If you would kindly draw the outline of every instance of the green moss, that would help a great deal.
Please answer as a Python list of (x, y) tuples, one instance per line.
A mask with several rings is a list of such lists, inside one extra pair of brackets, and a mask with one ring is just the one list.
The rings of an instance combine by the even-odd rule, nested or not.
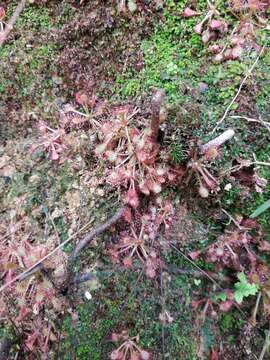
[(195, 23), (193, 19), (188, 20), (183, 20), (180, 15), (183, 9), (183, 4), (175, 4), (168, 2), (164, 15), (164, 22), (156, 30), (150, 38), (143, 41), (141, 48), (144, 58), (144, 68), (138, 73), (131, 68), (125, 73), (118, 75), (116, 89), (123, 97), (134, 96), (144, 92), (148, 92), (151, 87), (164, 87), (170, 100), (177, 101), (182, 91), (182, 83), (198, 74), (200, 60), (194, 60), (191, 65), (189, 60), (191, 55), (197, 53), (201, 53), (204, 49), (199, 37), (192, 30)]
[[(221, 202), (227, 210), (231, 213), (237, 213), (242, 215), (248, 218), (254, 210), (270, 198), (270, 186), (268, 181), (266, 186), (261, 193), (255, 191), (254, 186), (248, 189), (248, 195), (243, 196), (242, 189), (237, 182), (233, 184), (233, 188), (228, 192), (223, 193)], [(243, 154), (238, 154), (244, 158), (251, 159), (252, 153), (255, 153), (257, 161), (265, 162), (269, 161), (270, 155), (270, 145), (265, 142), (259, 150), (259, 144), (254, 143), (250, 145), (250, 149)], [(262, 214), (256, 219), (263, 227), (265, 231), (266, 237), (270, 240), (269, 233), (270, 235), (270, 214), (268, 210)], [(270, 171), (268, 166), (261, 166), (259, 170), (257, 170), (259, 176), (265, 180), (269, 180)], [(246, 146), (241, 149), (247, 150)], [(239, 144), (234, 146), (239, 148)]]
[[(34, 6), (28, 5), (21, 14), (16, 23), (16, 27), (21, 29), (42, 30), (47, 30), (51, 28), (51, 20), (50, 13), (48, 8), (44, 6)], [(8, 13), (13, 13), (14, 8), (9, 6)]]
[(180, 164), (183, 160), (184, 159), (183, 148), (182, 143), (178, 141), (174, 141), (176, 142), (172, 142), (172, 144), (170, 146), (170, 154), (172, 161), (176, 164)]
[(70, 318), (66, 318), (63, 325), (63, 330), (68, 334), (66, 339), (63, 343), (62, 349), (62, 358), (67, 360), (73, 357), (87, 360), (90, 358), (94, 360), (105, 359), (108, 352), (112, 350), (112, 344), (108, 341), (111, 331), (117, 324), (120, 314), (120, 310), (116, 303), (108, 299), (103, 303), (103, 311), (105, 311), (107, 316), (100, 316), (100, 318), (96, 318), (96, 304), (90, 302), (80, 306), (78, 309), (78, 321), (75, 327)]
[(222, 314), (219, 320), (219, 326), (222, 333), (223, 334), (231, 335), (233, 336), (237, 336), (237, 333), (241, 328), (244, 322), (242, 319), (241, 312), (240, 314), (239, 310), (235, 309), (236, 310), (233, 310), (228, 313)]
[[(139, 336), (139, 345), (152, 353), (155, 359), (162, 356), (162, 325), (158, 318), (161, 311), (162, 298), (158, 290), (153, 287), (153, 282), (143, 276), (138, 283), (139, 272), (133, 271), (111, 274), (109, 279), (103, 281), (102, 289), (93, 294), (93, 300), (80, 306), (78, 311), (79, 319), (75, 326), (71, 326), (71, 318), (65, 318), (64, 329), (67, 335), (62, 348), (63, 358), (68, 359), (67, 354), (75, 348), (73, 356), (85, 359), (98, 359), (108, 358), (108, 355), (116, 346), (108, 341), (112, 332), (120, 332), (126, 329), (130, 336)], [(166, 308), (174, 318), (174, 323), (164, 326), (164, 351), (170, 355), (170, 359), (178, 359), (180, 355), (182, 360), (196, 359), (196, 344), (190, 336), (192, 329), (192, 318), (187, 305), (190, 301), (188, 279), (181, 276), (173, 276), (172, 280), (166, 288), (164, 297), (168, 299)], [(179, 288), (183, 291), (183, 303), (179, 303)]]

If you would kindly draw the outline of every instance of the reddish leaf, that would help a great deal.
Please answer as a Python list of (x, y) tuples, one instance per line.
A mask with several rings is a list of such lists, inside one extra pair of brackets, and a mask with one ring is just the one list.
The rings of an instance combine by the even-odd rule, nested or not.
[(114, 342), (118, 342), (121, 336), (122, 335), (120, 335), (116, 333), (112, 333), (111, 336), (111, 341)]
[(242, 220), (240, 225), (244, 227), (252, 229), (256, 229), (258, 226), (258, 224), (256, 220), (252, 219), (244, 219)]
[(162, 189), (160, 184), (157, 182), (152, 181), (152, 182), (149, 183), (149, 186), (150, 190), (156, 194), (160, 193)]
[(228, 312), (232, 306), (233, 305), (233, 301), (231, 300), (227, 300), (223, 302), (219, 305), (220, 310), (224, 312)]
[(184, 18), (188, 18), (199, 15), (200, 14), (196, 11), (195, 11), (188, 7), (186, 7), (183, 12), (183, 16)]
[(223, 26), (223, 22), (219, 21), (221, 20), (214, 20), (216, 19), (212, 20), (210, 24), (210, 28), (213, 30), (220, 30)]
[(216, 55), (213, 60), (214, 60), (215, 63), (221, 63), (224, 59), (224, 58), (223, 54), (220, 54), (220, 53)]
[(139, 188), (142, 193), (146, 195), (150, 195), (150, 191), (147, 181), (143, 181), (139, 184)]
[(198, 24), (194, 27), (195, 34), (196, 33), (197, 34), (201, 34), (203, 30), (203, 27), (201, 23), (200, 23)]
[(233, 59), (239, 59), (241, 56), (243, 52), (243, 48), (240, 46), (238, 45), (234, 47), (231, 52), (232, 58)]
[(25, 343), (27, 347), (30, 351), (33, 351), (34, 349), (35, 342), (37, 341), (38, 337), (38, 332), (37, 330), (32, 333), (32, 334), (28, 336)]
[(30, 312), (29, 308), (25, 307), (27, 306), (22, 306), (19, 313), (18, 318), (17, 316), (16, 321), (21, 322)]
[(146, 276), (153, 279), (154, 277), (155, 279), (156, 273), (155, 269), (151, 268), (152, 267), (147, 267), (146, 272)]
[(50, 159), (54, 161), (57, 161), (59, 159), (59, 155), (55, 149), (52, 149), (51, 153), (50, 154)]
[(127, 193), (126, 192), (125, 200), (128, 204), (134, 208), (137, 208), (139, 205), (139, 200), (138, 195), (135, 189), (129, 189)]
[(211, 352), (210, 356), (210, 360), (219, 360), (218, 350), (216, 350), (212, 349)]
[(244, 39), (237, 36), (235, 36), (231, 38), (231, 44), (234, 45), (243, 45), (245, 41)]
[(206, 300), (192, 300), (191, 304), (192, 308), (197, 309), (198, 306)]
[(128, 359), (133, 360), (141, 360), (142, 359), (137, 352), (133, 352), (130, 356), (130, 358)]
[(132, 268), (133, 263), (132, 262), (132, 258), (130, 257), (125, 257), (123, 260), (123, 264), (125, 268)]
[(221, 50), (221, 47), (219, 45), (215, 44), (214, 44), (210, 46), (209, 47), (209, 51), (214, 54), (218, 54)]
[(2, 21), (5, 17), (5, 9), (2, 7), (0, 7), (0, 21)]
[(270, 252), (270, 243), (268, 241), (264, 240), (263, 239), (260, 243), (259, 248), (260, 251)]
[(131, 223), (132, 218), (132, 214), (130, 208), (126, 207), (123, 214), (123, 217), (126, 222)]
[(75, 95), (75, 99), (78, 104), (84, 106), (86, 106), (88, 104), (89, 100), (88, 96), (84, 93), (80, 92), (77, 92)]
[(214, 40), (218, 37), (217, 36), (216, 32), (212, 31), (209, 31), (208, 29), (204, 31), (202, 35), (202, 40), (204, 44), (206, 44), (213, 40)]
[(207, 198), (209, 196), (209, 192), (207, 188), (205, 186), (201, 185), (200, 184), (199, 191), (199, 195), (203, 198)]
[(201, 252), (202, 251), (194, 251), (192, 252), (191, 252), (188, 254), (191, 259), (194, 260), (195, 260), (200, 256)]

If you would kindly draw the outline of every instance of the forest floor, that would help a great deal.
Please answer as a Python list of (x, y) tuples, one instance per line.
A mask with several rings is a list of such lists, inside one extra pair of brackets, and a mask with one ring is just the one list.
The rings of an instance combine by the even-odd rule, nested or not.
[[(270, 144), (270, 76), (269, 27), (248, 13), (240, 14), (230, 11), (227, 1), (218, 1), (219, 17), (228, 24), (229, 32), (220, 32), (213, 44), (229, 48), (232, 30), (238, 37), (253, 39), (241, 47), (241, 54), (220, 62), (214, 61), (214, 56), (193, 28), (208, 12), (206, 1), (140, 1), (134, 11), (119, 12), (115, 1), (65, 1), (37, 1), (26, 6), (0, 53), (0, 252), (3, 257), (7, 247), (16, 249), (16, 258), (26, 243), (30, 254), (36, 246), (49, 246), (50, 250), (77, 232), (87, 223), (87, 228), (64, 247), (61, 257), (65, 260), (77, 241), (92, 228), (109, 218), (121, 204), (121, 190), (106, 182), (106, 161), (95, 156), (97, 136), (91, 127), (75, 126), (66, 131), (63, 150), (56, 162), (40, 145), (43, 141), (38, 124), (41, 120), (53, 129), (58, 129), (64, 104), (68, 103), (81, 112), (86, 110), (75, 101), (76, 94), (85, 95), (95, 103), (90, 110), (92, 118), (102, 122), (122, 105), (137, 110), (132, 122), (149, 123), (151, 116), (151, 100), (154, 90), (165, 89), (167, 116), (162, 126), (161, 148), (166, 151), (169, 164), (177, 168), (185, 167), (198, 145), (206, 143), (230, 127), (235, 130), (235, 136), (225, 144), (210, 165), (210, 170), (220, 186), (205, 197), (199, 195), (197, 178), (167, 186), (158, 194), (158, 202), (166, 201), (174, 209), (169, 228), (158, 233), (159, 256), (163, 264), (154, 278), (146, 276), (141, 260), (134, 260), (131, 269), (111, 260), (108, 252), (119, 240), (119, 228), (115, 226), (94, 240), (81, 257), (79, 270), (92, 272), (92, 279), (79, 285), (69, 296), (69, 306), (57, 312), (40, 305), (40, 310), (26, 316), (18, 315), (13, 291), (5, 293), (5, 308), (11, 306), (10, 316), (0, 317), (0, 335), (29, 337), (25, 346), (15, 341), (10, 358), (89, 359), (108, 359), (117, 346), (111, 339), (112, 334), (125, 331), (156, 359), (194, 360), (199, 359), (259, 359), (267, 337), (270, 296), (266, 295), (265, 282), (259, 284), (260, 290), (224, 312), (220, 304), (229, 302), (228, 294), (236, 291), (237, 276), (242, 272), (251, 276), (244, 266), (251, 266), (244, 257), (245, 245), (241, 244), (238, 260), (242, 265), (235, 268), (214, 261), (207, 256), (197, 256), (225, 236), (242, 236), (251, 214), (270, 198), (269, 174)], [(251, 227), (250, 257), (256, 255), (264, 266), (269, 266), (270, 214), (269, 209), (256, 218)], [(46, 329), (46, 358), (34, 353), (40, 339), (31, 337), (31, 323)], [(21, 262), (13, 269), (15, 260), (11, 260), (4, 270), (24, 271), (28, 264)], [(10, 17), (18, 1), (0, 2)], [(200, 15), (183, 17), (183, 12), (187, 5), (196, 8)], [(243, 22), (252, 23), (252, 33), (237, 34)], [(241, 91), (222, 122), (215, 128), (237, 92), (242, 82)], [(256, 324), (250, 320), (256, 301), (260, 303), (256, 313)], [(270, 359), (270, 353), (267, 349), (263, 359)], [(270, 272), (261, 270), (267, 281)], [(25, 295), (30, 288), (17, 290)], [(42, 313), (42, 325), (37, 318)]]

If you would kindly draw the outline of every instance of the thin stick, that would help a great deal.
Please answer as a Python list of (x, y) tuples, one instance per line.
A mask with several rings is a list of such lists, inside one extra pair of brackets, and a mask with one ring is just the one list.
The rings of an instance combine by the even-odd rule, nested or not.
[(229, 140), (235, 135), (235, 131), (233, 129), (229, 129), (225, 131), (220, 135), (214, 139), (205, 144), (200, 147), (200, 152), (201, 154), (205, 154), (209, 149), (213, 148), (217, 148), (219, 147)]
[(26, 270), (20, 274), (19, 274), (9, 282), (1, 287), (0, 288), (0, 293), (13, 284), (18, 281), (21, 280), (30, 272), (35, 268), (37, 267), (54, 254), (68, 243), (89, 226), (92, 222), (92, 220), (91, 220), (78, 231), (72, 235), (66, 240), (59, 245), (53, 250), (45, 256), (35, 263), (30, 267)]
[(245, 116), (241, 116), (233, 115), (235, 116), (230, 116), (230, 118), (237, 119), (243, 119), (247, 121), (252, 123), (253, 122), (258, 123), (262, 125), (270, 132), (270, 122), (267, 122), (263, 120), (260, 118), (261, 119), (256, 119)]
[(159, 90), (155, 92), (152, 99), (151, 106), (152, 117), (150, 126), (152, 134), (151, 135), (152, 138), (156, 143), (157, 139), (159, 130), (160, 122), (160, 110), (165, 98), (165, 92), (163, 89), (159, 89)]
[(261, 352), (260, 356), (258, 360), (263, 360), (264, 356), (269, 345), (270, 335), (270, 322), (269, 324), (269, 328), (268, 333), (265, 339), (264, 345)]
[(213, 134), (221, 124), (224, 121), (228, 114), (231, 109), (232, 105), (234, 104), (238, 97), (244, 85), (254, 69), (258, 62), (261, 56), (265, 49), (265, 45), (264, 44), (261, 50), (256, 59), (250, 68), (247, 72), (239, 87), (237, 92), (232, 100), (226, 109), (222, 117), (217, 123), (212, 132)]
[(234, 172), (238, 171), (244, 167), (249, 167), (254, 165), (257, 166), (265, 166), (270, 167), (270, 162), (252, 161), (248, 162), (244, 163), (246, 164), (241, 164), (234, 166), (229, 169), (226, 170), (221, 173), (221, 176), (225, 176), (228, 173)]
[(230, 220), (229, 224), (228, 225), (232, 222), (235, 224), (240, 231), (244, 230), (248, 230), (248, 228), (243, 227), (239, 225), (239, 224), (226, 210), (222, 208), (222, 210), (221, 208), (222, 212), (226, 214)]
[(9, 34), (16, 22), (16, 21), (20, 14), (23, 10), (26, 4), (26, 0), (21, 0), (19, 4), (17, 6), (11, 18), (7, 24), (6, 23), (6, 27), (4, 31), (0, 33), (0, 45), (1, 47), (6, 40)]
[(224, 290), (223, 289), (220, 284), (218, 284), (216, 280), (212, 278), (209, 274), (202, 269), (192, 260), (180, 250), (178, 248), (171, 244), (170, 246), (176, 251), (179, 253), (189, 262), (196, 268), (205, 276), (220, 289)]
[(61, 242), (60, 237), (54, 221), (51, 215), (49, 213), (48, 215), (50, 220), (53, 226), (56, 237), (57, 237), (58, 243), (59, 245)]
[(95, 228), (81, 240), (79, 242), (71, 254), (69, 258), (69, 265), (72, 265), (76, 260), (80, 252), (89, 244), (92, 239), (100, 234), (117, 222), (123, 215), (124, 211), (126, 210), (126, 206), (123, 206), (110, 218), (104, 223)]

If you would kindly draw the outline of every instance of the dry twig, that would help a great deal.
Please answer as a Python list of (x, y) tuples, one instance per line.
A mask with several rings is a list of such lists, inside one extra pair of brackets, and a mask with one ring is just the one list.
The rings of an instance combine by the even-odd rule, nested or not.
[(154, 93), (151, 104), (152, 117), (151, 122), (151, 129), (152, 133), (151, 135), (153, 140), (156, 141), (157, 141), (158, 134), (159, 130), (160, 122), (160, 110), (165, 98), (165, 91), (162, 89), (159, 90)]
[[(94, 237), (99, 235), (119, 220), (123, 215), (125, 208), (126, 207), (122, 207), (110, 218), (104, 223), (95, 228), (88, 234), (79, 242), (69, 258), (68, 271), (68, 278), (70, 282), (71, 280), (70, 274), (72, 274), (72, 267), (82, 249), (89, 244), (89, 243)], [(9, 282), (0, 287), (0, 292), (4, 291), (7, 288), (16, 282), (24, 279), (30, 275), (34, 274), (35, 272), (43, 269), (42, 263), (54, 254), (69, 242), (86, 228), (93, 221), (91, 220), (77, 232), (70, 237), (59, 245), (53, 250), (26, 270), (21, 273), (15, 277)]]
[(214, 139), (205, 144), (200, 147), (200, 150), (201, 154), (205, 154), (209, 149), (213, 148), (217, 148), (224, 144), (227, 141), (231, 139), (235, 135), (235, 131), (232, 129), (228, 129), (220, 135)]
[(268, 347), (269, 347), (270, 343), (270, 323), (269, 325), (269, 329), (265, 339), (264, 345), (263, 347), (260, 355), (259, 360), (263, 360), (264, 357)]
[(24, 9), (26, 5), (26, 0), (21, 0), (19, 4), (17, 6), (12, 16), (6, 25), (6, 26), (3, 32), (0, 33), (0, 45), (1, 47), (6, 40), (10, 32), (15, 24), (17, 19), (21, 13)]
[(222, 117), (217, 123), (213, 130), (212, 131), (213, 134), (221, 124), (224, 121), (232, 107), (233, 103), (234, 104), (238, 97), (244, 85), (254, 69), (258, 62), (265, 49), (265, 45), (264, 44), (260, 52), (252, 65), (247, 72), (239, 87), (237, 92), (232, 100), (227, 107)]
[(93, 239), (94, 238), (102, 233), (118, 221), (120, 220), (120, 219), (123, 215), (126, 208), (127, 207), (123, 206), (110, 218), (107, 221), (95, 228), (81, 240), (79, 242), (73, 251), (70, 255), (68, 261), (67, 271), (67, 275), (64, 286), (67, 290), (69, 286), (69, 285), (75, 283), (73, 279), (74, 277), (75, 279), (74, 272), (74, 265), (78, 257), (81, 252)]
[(95, 228), (81, 240), (79, 242), (71, 254), (68, 261), (69, 263), (68, 267), (73, 266), (74, 263), (77, 259), (81, 251), (90, 243), (93, 238), (101, 234), (102, 233), (114, 224), (122, 217), (124, 212), (126, 208), (127, 207), (123, 206), (110, 218), (107, 221)]
[(254, 123), (258, 123), (265, 127), (268, 131), (270, 134), (270, 122), (267, 122), (261, 119), (262, 118), (256, 119), (245, 116), (241, 116), (233, 115), (235, 116), (230, 116), (230, 118), (237, 119), (243, 119), (247, 121), (247, 122)]
[(54, 254), (68, 243), (83, 231), (92, 223), (92, 220), (91, 220), (78, 231), (72, 235), (66, 240), (59, 245), (53, 250), (30, 267), (15, 277), (9, 282), (0, 287), (0, 293), (10, 286), (14, 284), (15, 282), (20, 281), (29, 275), (29, 273), (36, 272), (34, 271), (37, 267), (40, 271), (41, 265), (43, 262)]

